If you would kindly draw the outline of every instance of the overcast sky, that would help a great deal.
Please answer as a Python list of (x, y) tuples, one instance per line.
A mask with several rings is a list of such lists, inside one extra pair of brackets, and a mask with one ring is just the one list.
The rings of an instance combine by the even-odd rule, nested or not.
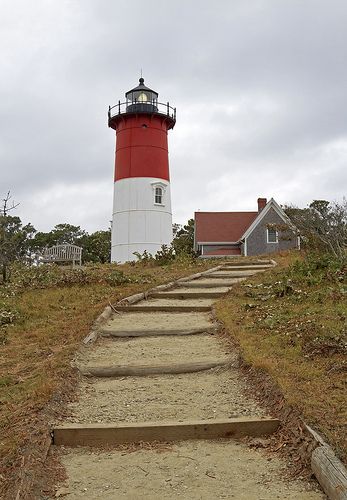
[(256, 210), (256, 197), (274, 197), (280, 204), (289, 203), (305, 206), (313, 199), (341, 200), (347, 190), (347, 0), (169, 0), (0, 0), (0, 196), (9, 190), (20, 205), (16, 212), (24, 222), (32, 222), (38, 230), (48, 230), (58, 223), (66, 222), (80, 226), (90, 232), (108, 227), (112, 212), (114, 131), (107, 128), (107, 108), (124, 98), (124, 92), (137, 85), (141, 67), (147, 85), (159, 92), (159, 100), (177, 106), (177, 124), (169, 134), (170, 165), (174, 222), (184, 223), (196, 211)]

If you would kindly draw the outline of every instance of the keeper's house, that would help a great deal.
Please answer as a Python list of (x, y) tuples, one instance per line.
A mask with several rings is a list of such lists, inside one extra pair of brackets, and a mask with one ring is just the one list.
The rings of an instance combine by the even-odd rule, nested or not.
[(300, 247), (300, 241), (296, 229), (282, 209), (273, 198), (267, 202), (266, 198), (258, 198), (258, 211), (254, 212), (195, 212), (195, 231), (194, 240), (195, 250), (199, 252), (202, 257), (218, 257), (244, 255), (249, 256), (272, 253), (277, 251)]

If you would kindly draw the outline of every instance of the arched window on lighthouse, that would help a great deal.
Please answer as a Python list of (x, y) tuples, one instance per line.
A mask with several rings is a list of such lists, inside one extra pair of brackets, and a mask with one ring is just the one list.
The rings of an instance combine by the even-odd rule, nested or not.
[(152, 200), (154, 205), (165, 206), (165, 198), (166, 186), (165, 184), (161, 182), (156, 181), (152, 183), (151, 182), (153, 192), (152, 196), (153, 196)]
[(162, 205), (163, 203), (163, 188), (161, 187), (156, 187), (155, 190), (155, 204), (159, 204)]

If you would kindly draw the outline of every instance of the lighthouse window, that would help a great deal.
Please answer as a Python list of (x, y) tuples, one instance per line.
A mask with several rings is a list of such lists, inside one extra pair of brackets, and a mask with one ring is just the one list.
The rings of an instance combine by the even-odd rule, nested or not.
[(163, 196), (163, 189), (160, 187), (156, 187), (155, 190), (155, 203), (158, 204), (162, 204)]
[(267, 243), (278, 243), (278, 233), (276, 229), (272, 228), (267, 228)]

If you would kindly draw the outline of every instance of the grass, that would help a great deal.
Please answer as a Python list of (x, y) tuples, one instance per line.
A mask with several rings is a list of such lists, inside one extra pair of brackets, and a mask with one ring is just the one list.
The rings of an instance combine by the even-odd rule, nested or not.
[(34, 269), (14, 268), (10, 285), (0, 287), (0, 348), (1, 352), (0, 371), (0, 475), (3, 488), (8, 489), (16, 476), (22, 460), (28, 450), (41, 441), (49, 426), (49, 419), (64, 411), (64, 405), (76, 382), (70, 362), (81, 341), (88, 333), (94, 320), (108, 303), (172, 280), (207, 269), (216, 264), (211, 261), (196, 261), (187, 259), (162, 266), (145, 263), (118, 266), (114, 265), (90, 266), (80, 270), (75, 270), (46, 266)]
[[(223, 262), (182, 260), (161, 267), (144, 262), (133, 265), (86, 266), (81, 271), (47, 266), (36, 269), (13, 268), (12, 283), (8, 286), (0, 286), (0, 435), (0, 497), (13, 484), (25, 456), (40, 446), (54, 418), (63, 414), (67, 398), (71, 397), (77, 379), (70, 363), (81, 341), (88, 333), (94, 320), (108, 303), (174, 279), (207, 269)], [(319, 266), (305, 263), (300, 255), (294, 252), (275, 256), (279, 264), (273, 271), (257, 275), (245, 285), (234, 286), (232, 293), (219, 301), (216, 306), (217, 315), (240, 346), (247, 363), (270, 374), (280, 387), (288, 403), (298, 408), (307, 423), (312, 425), (325, 435), (338, 451), (342, 459), (346, 459), (347, 449), (345, 438), (346, 412), (346, 354), (345, 347), (346, 319), (346, 271), (333, 263), (321, 261)]]
[(347, 353), (347, 290), (346, 267), (326, 257), (304, 258), (295, 252), (275, 256), (279, 265), (273, 270), (264, 274), (259, 274), (245, 284), (240, 284), (233, 288), (233, 292), (218, 302), (216, 306), (217, 317), (222, 321), (232, 337), (237, 340), (246, 363), (271, 375), (272, 379), (278, 384), (288, 404), (297, 408), (304, 418), (305, 422), (319, 430), (335, 448), (344, 461), (347, 457), (346, 425), (347, 417), (346, 393)]

